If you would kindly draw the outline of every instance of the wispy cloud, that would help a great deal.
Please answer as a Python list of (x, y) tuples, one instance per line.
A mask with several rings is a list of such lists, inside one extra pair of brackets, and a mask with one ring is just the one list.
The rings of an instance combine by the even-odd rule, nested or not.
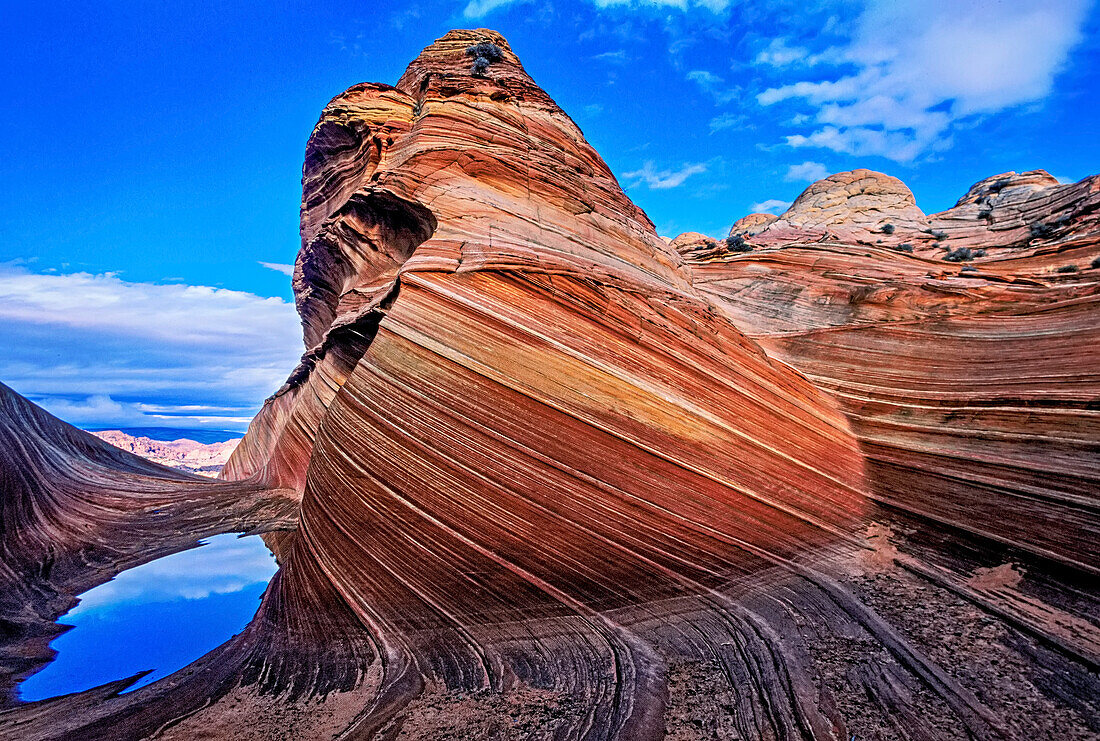
[(264, 267), (284, 274), (288, 276), (293, 276), (294, 266), (290, 264), (274, 263), (262, 261), (259, 261), (259, 264)]
[(495, 10), (514, 4), (528, 2), (531, 0), (471, 0), (465, 7), (463, 11), (464, 18), (472, 19), (481, 18)]
[(6, 349), (0, 360), (0, 379), (65, 420), (84, 426), (166, 426), (240, 429), (255, 412), (262, 400), (281, 385), (303, 351), (299, 323), (293, 305), (278, 298), (266, 298), (245, 292), (202, 286), (128, 282), (113, 274), (41, 274), (8, 264), (0, 264), (0, 341)]
[(755, 213), (767, 213), (777, 215), (781, 214), (789, 208), (792, 202), (775, 199), (769, 199), (764, 201), (751, 204), (750, 208), (750, 212)]
[(903, 163), (950, 146), (953, 128), (968, 117), (993, 113), (1046, 98), (1074, 46), (1080, 41), (1089, 0), (1049, 0), (1040, 4), (1026, 0), (1010, 0), (996, 4), (950, 0), (903, 0), (891, 3), (867, 3), (847, 41), (814, 54), (780, 39), (756, 56), (757, 63), (781, 68), (800, 62), (844, 62), (832, 77), (797, 80), (764, 90), (756, 98), (765, 107), (792, 100), (809, 110), (816, 129), (787, 137), (790, 146), (823, 148), (856, 156), (881, 155)]
[(754, 60), (755, 64), (781, 68), (795, 66), (803, 66), (810, 67), (825, 63), (837, 64), (845, 61), (845, 57), (841, 49), (830, 47), (820, 52), (814, 53), (802, 46), (791, 46), (788, 39), (780, 37), (771, 39), (768, 45), (757, 54)]
[(739, 127), (746, 123), (749, 118), (744, 114), (726, 113), (713, 118), (709, 122), (709, 129), (712, 134), (718, 131), (734, 127)]
[(729, 86), (723, 78), (711, 72), (704, 70), (693, 70), (687, 73), (687, 79), (697, 84), (703, 91), (714, 99), (716, 103), (724, 105), (737, 99), (741, 92), (739, 86)]
[(705, 172), (707, 168), (706, 163), (689, 163), (677, 170), (656, 170), (653, 161), (647, 161), (640, 170), (624, 173), (623, 178), (628, 181), (628, 187), (635, 187), (644, 183), (650, 190), (660, 190), (674, 188), (680, 186), (691, 176)]
[(790, 182), (815, 182), (824, 178), (830, 174), (828, 169), (821, 163), (810, 161), (806, 161), (802, 163), (793, 165), (788, 168), (785, 179)]
[(592, 57), (595, 60), (603, 61), (609, 63), (619, 65), (624, 65), (629, 62), (629, 58), (625, 50), (616, 50), (597, 54)]
[(664, 9), (673, 8), (683, 10), (691, 8), (701, 8), (717, 13), (724, 11), (733, 4), (733, 0), (592, 0), (597, 8), (621, 7), (634, 8), (649, 8)]
[(771, 40), (767, 47), (757, 54), (755, 60), (756, 64), (765, 64), (778, 67), (783, 67), (808, 57), (809, 53), (805, 48), (788, 46), (788, 41), (782, 38), (776, 38)]

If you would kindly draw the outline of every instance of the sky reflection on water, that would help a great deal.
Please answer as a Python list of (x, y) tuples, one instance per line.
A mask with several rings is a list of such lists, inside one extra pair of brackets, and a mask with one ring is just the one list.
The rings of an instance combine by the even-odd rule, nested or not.
[(84, 690), (146, 670), (154, 670), (130, 689), (148, 684), (180, 669), (237, 634), (255, 614), (260, 597), (277, 568), (273, 557), (258, 536), (239, 538), (231, 533), (208, 538), (202, 547), (168, 556), (120, 573), (115, 579), (83, 593), (80, 604), (58, 621), (73, 628), (50, 643), (59, 654), (49, 665), (20, 684), (20, 697), (27, 702)]

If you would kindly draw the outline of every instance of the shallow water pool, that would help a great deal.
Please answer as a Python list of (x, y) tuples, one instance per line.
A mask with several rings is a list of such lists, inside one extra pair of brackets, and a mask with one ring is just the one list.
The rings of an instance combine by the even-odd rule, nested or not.
[(50, 664), (20, 684), (19, 691), (23, 701), (33, 701), (84, 690), (146, 670), (153, 670), (129, 689), (135, 689), (177, 671), (240, 632), (254, 616), (265, 588), (276, 570), (275, 560), (258, 535), (242, 538), (227, 533), (207, 539), (201, 547), (165, 557), (120, 573), (112, 580), (80, 595), (80, 603), (58, 621), (73, 628), (50, 643), (58, 654)]

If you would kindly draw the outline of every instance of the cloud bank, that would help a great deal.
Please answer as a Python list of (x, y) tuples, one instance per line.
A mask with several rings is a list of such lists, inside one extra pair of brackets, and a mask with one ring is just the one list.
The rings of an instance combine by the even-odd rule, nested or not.
[(127, 282), (113, 274), (37, 274), (12, 264), (0, 264), (0, 339), (6, 350), (0, 361), (0, 380), (65, 420), (81, 426), (164, 426), (242, 430), (266, 397), (281, 385), (303, 351), (298, 320), (293, 305), (278, 298), (266, 298), (244, 292), (205, 286)]
[[(985, 0), (901, 0), (891, 3), (867, 2), (846, 41), (815, 54), (785, 39), (775, 39), (755, 57), (757, 65), (804, 71), (803, 78), (768, 88), (756, 96), (763, 107), (790, 101), (800, 107), (802, 116), (816, 124), (812, 131), (786, 136), (786, 144), (796, 148), (821, 148), (855, 156), (878, 155), (906, 163), (950, 146), (953, 127), (967, 119), (1041, 101), (1051, 93), (1056, 76), (1081, 38), (1089, 4), (1086, 0), (1005, 0), (996, 3)], [(831, 75), (804, 72), (821, 64), (833, 64)]]

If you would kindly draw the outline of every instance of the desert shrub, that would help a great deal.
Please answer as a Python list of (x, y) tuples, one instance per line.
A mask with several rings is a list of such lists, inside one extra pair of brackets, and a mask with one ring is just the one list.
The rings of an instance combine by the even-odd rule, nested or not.
[(477, 57), (473, 60), (471, 71), (474, 76), (479, 77), (484, 77), (490, 63), (488, 59), (484, 57)]
[(489, 42), (483, 42), (467, 47), (466, 55), (473, 58), (471, 71), (474, 76), (483, 77), (488, 68), (491, 63), (498, 62), (503, 59), (503, 53), (499, 46)]
[(1073, 273), (1078, 272), (1078, 266), (1074, 264), (1068, 264), (1058, 267), (1056, 270), (1057, 273)]
[(979, 219), (982, 219), (988, 221), (992, 221), (992, 209), (986, 208), (979, 210), (977, 215)]
[(1100, 269), (1100, 257), (1096, 257), (1091, 263), (1091, 268), (1096, 269)]
[(726, 244), (729, 251), (734, 252), (749, 252), (753, 250), (752, 245), (748, 244), (742, 235), (738, 234), (729, 236), (726, 240)]
[(986, 254), (986, 250), (982, 248), (973, 251), (973, 257), (984, 257)]
[(964, 262), (973, 259), (974, 255), (970, 248), (964, 247), (960, 247), (950, 251), (942, 258), (946, 261), (953, 262)]
[(1054, 231), (1052, 227), (1043, 223), (1033, 223), (1029, 225), (1030, 237), (1033, 239), (1040, 239), (1051, 235)]
[(976, 272), (977, 268), (971, 265), (966, 265), (961, 268), (960, 272)]
[(895, 233), (895, 226), (889, 223), (885, 223), (881, 228), (881, 233), (889, 235)]
[(911, 253), (913, 252), (913, 245), (910, 243), (903, 243), (896, 246), (895, 249), (901, 251)]

